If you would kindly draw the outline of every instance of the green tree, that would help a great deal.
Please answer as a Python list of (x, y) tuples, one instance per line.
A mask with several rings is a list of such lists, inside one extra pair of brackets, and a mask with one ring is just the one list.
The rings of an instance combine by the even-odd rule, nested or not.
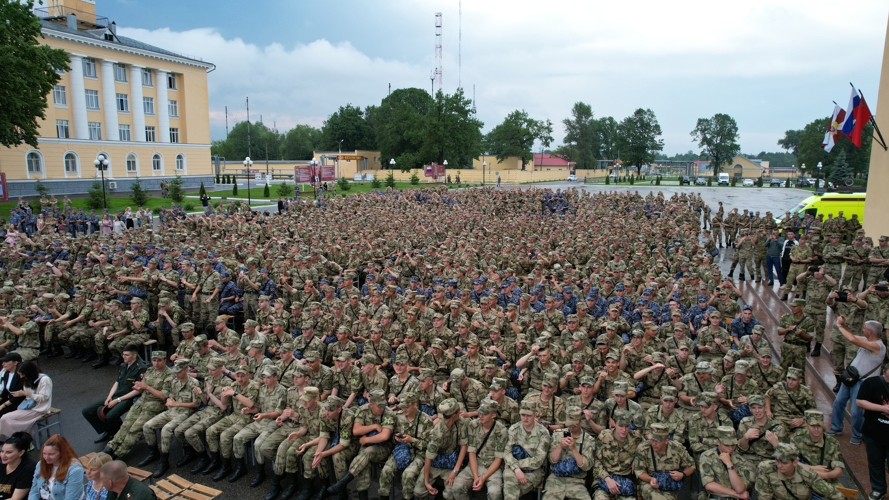
[(263, 190), (263, 197), (267, 199), (270, 198), (270, 190), (269, 185), (270, 184), (266, 183)]
[(351, 104), (342, 106), (325, 120), (321, 132), (321, 141), (317, 148), (325, 150), (338, 150), (340, 140), (342, 140), (341, 150), (350, 151), (359, 149), (372, 150), (377, 149), (373, 131), (365, 116), (365, 112), (360, 107), (356, 107)]
[(571, 117), (562, 120), (566, 132), (564, 140), (565, 144), (556, 150), (556, 155), (570, 162), (574, 162), (577, 169), (595, 169), (602, 148), (601, 141), (601, 136), (598, 129), (599, 122), (594, 119), (594, 114), (590, 105), (583, 102), (577, 102), (572, 106)]
[(351, 190), (352, 184), (347, 178), (344, 177), (340, 177), (336, 182), (339, 190), (343, 191), (341, 192), (346, 192)]
[(616, 159), (618, 155), (618, 145), (619, 135), (618, 122), (611, 116), (598, 119), (597, 129), (601, 146), (600, 159)]
[(404, 171), (414, 168), (421, 168), (426, 159), (420, 154), (423, 147), (426, 117), (433, 104), (432, 98), (425, 90), (414, 88), (396, 89), (391, 95), (383, 99), (379, 107), (371, 108), (368, 120), (372, 125), (377, 144), (380, 150), (380, 158), (384, 168), (389, 168), (388, 159), (396, 159), (396, 165)]
[(416, 185), (419, 184), (420, 179), (419, 178), (416, 174), (417, 173), (412, 173), (411, 177), (410, 178), (410, 182), (412, 185)]
[(553, 140), (552, 135), (553, 128), (550, 120), (537, 120), (530, 118), (527, 112), (523, 110), (516, 110), (509, 114), (502, 123), (498, 125), (487, 134), (486, 139), (487, 150), (501, 162), (511, 156), (516, 156), (522, 159), (522, 170), (524, 170), (527, 162), (533, 159), (532, 148), (535, 141), (540, 141), (544, 147), (549, 146)]
[(394, 175), (393, 171), (390, 170), (388, 176), (386, 177), (385, 184), (387, 187), (394, 188), (395, 186), (395, 182)]
[(248, 125), (246, 121), (235, 123), (226, 139), (221, 141), (214, 141), (211, 145), (211, 154), (218, 154), (225, 157), (229, 161), (240, 161), (248, 156), (255, 162), (270, 160), (280, 160), (281, 146), (283, 139), (282, 135), (259, 122), (250, 122), (249, 127), (249, 148), (248, 144)]
[(322, 134), (320, 130), (309, 125), (299, 124), (285, 133), (281, 142), (281, 148), (280, 157), (284, 160), (303, 160), (313, 158), (314, 150), (316, 150), (321, 141)]
[(105, 204), (104, 194), (101, 182), (99, 180), (95, 180), (91, 185), (87, 192), (88, 196), (85, 202), (87, 207), (87, 208), (96, 210), (104, 208)]
[(34, 186), (34, 190), (41, 196), (48, 196), (50, 193), (50, 189), (38, 179), (35, 184)]
[(371, 182), (371, 187), (374, 189), (379, 189), (383, 186), (382, 182), (378, 177), (374, 176), (374, 177)]
[(147, 192), (142, 188), (140, 180), (137, 177), (135, 182), (131, 184), (130, 189), (131, 193), (129, 197), (132, 200), (133, 204), (138, 206), (145, 205), (149, 200)]
[(169, 189), (170, 197), (174, 202), (181, 203), (185, 196), (185, 192), (182, 186), (185, 181), (177, 174), (176, 178), (169, 183)]
[(238, 188), (236, 180), (233, 184), (232, 189), (232, 196), (235, 197), (238, 195)]
[(795, 156), (798, 156), (799, 150), (800, 138), (803, 132), (802, 130), (786, 130), (784, 138), (778, 140), (777, 144)]
[(278, 196), (284, 198), (288, 198), (294, 196), (294, 188), (285, 181), (277, 187), (276, 191)]
[(471, 168), (473, 158), (476, 158), (484, 152), (482, 131), (483, 123), (477, 119), (472, 109), (472, 101), (464, 96), (462, 88), (458, 88), (455, 93), (446, 95), (439, 91), (426, 116), (422, 139), (421, 157), (442, 164), (447, 160), (450, 168)]
[(206, 190), (203, 182), (201, 182), (199, 190), (199, 196), (202, 196), (206, 194)]
[(65, 50), (52, 48), (37, 39), (43, 38), (41, 22), (32, 12), (34, 0), (20, 1), (1, 0), (0, 5), (0, 48), (0, 65), (3, 69), (3, 75), (0, 81), (0, 144), (11, 148), (24, 142), (38, 149), (39, 121), (46, 118), (47, 96), (61, 77), (59, 73), (69, 70), (69, 58)]
[(619, 133), (620, 156), (626, 164), (634, 166), (639, 174), (643, 165), (651, 163), (655, 158), (656, 153), (663, 150), (664, 140), (657, 138), (662, 135), (662, 130), (652, 110), (639, 108), (631, 115), (622, 120), (618, 127)]
[(852, 177), (852, 169), (848, 166), (846, 158), (846, 151), (841, 151), (836, 157), (830, 169), (829, 179), (833, 182), (835, 186), (839, 186), (844, 185), (845, 180)]
[(739, 137), (737, 123), (732, 117), (726, 114), (717, 113), (711, 118), (698, 118), (696, 126), (690, 134), (695, 142), (702, 148), (702, 154), (706, 154), (710, 158), (713, 169), (713, 176), (717, 176), (722, 165), (739, 154), (740, 148), (738, 141)]

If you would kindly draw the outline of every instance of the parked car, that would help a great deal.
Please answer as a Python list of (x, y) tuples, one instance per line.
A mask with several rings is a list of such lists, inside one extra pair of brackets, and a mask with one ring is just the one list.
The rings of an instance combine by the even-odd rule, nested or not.
[(770, 178), (769, 186), (772, 187), (783, 187), (785, 182), (785, 179), (776, 178), (772, 178), (771, 180)]
[(574, 182), (577, 181), (577, 176), (574, 174), (570, 174), (567, 179), (569, 183), (570, 182)]
[(707, 179), (704, 177), (697, 177), (694, 182), (696, 186), (706, 186), (707, 184)]
[(755, 186), (756, 182), (752, 179), (744, 179), (743, 183), (742, 185), (746, 187), (751, 187)]
[(690, 176), (686, 175), (680, 175), (679, 178), (680, 185), (691, 185), (693, 181), (693, 180)]
[(723, 185), (727, 186), (730, 185), (730, 178), (728, 173), (719, 173), (718, 178), (718, 185)]
[(804, 178), (801, 178), (796, 182), (795, 187), (800, 188), (809, 188), (814, 186), (813, 182), (809, 180)]

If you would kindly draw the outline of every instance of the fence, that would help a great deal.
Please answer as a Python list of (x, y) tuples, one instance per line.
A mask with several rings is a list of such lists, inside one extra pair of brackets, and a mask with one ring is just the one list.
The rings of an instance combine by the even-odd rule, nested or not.
[[(552, 170), (540, 170), (536, 171), (528, 170), (502, 170), (498, 172), (502, 183), (524, 183), (566, 180), (569, 174), (568, 169), (554, 169)], [(479, 183), (483, 182), (496, 184), (497, 178), (496, 170), (489, 173), (486, 169), (483, 174), (482, 169), (447, 169), (444, 177), (451, 176), (452, 182), (456, 182), (456, 177), (460, 175), (460, 181), (464, 183)], [(432, 178), (424, 177), (424, 171), (420, 169), (413, 169), (407, 172), (396, 169), (394, 170), (373, 170), (363, 171), (364, 174), (374, 174), (377, 179), (384, 181), (391, 171), (395, 180), (401, 182), (409, 182), (414, 173), (420, 178), (421, 183), (431, 182)]]

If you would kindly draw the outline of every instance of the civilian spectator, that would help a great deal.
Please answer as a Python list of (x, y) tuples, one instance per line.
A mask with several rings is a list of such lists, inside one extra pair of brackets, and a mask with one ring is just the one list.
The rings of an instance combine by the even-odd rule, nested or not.
[(32, 485), (36, 463), (25, 455), (33, 441), (30, 435), (20, 431), (7, 439), (0, 450), (0, 461), (3, 465), (0, 469), (0, 500), (24, 500), (28, 495)]
[(36, 363), (29, 361), (21, 365), (18, 370), (23, 382), (23, 389), (9, 393), (14, 397), (21, 397), (25, 398), (16, 410), (0, 417), (0, 441), (20, 431), (31, 433), (33, 438), (33, 431), (34, 423), (50, 411), (52, 399), (52, 380), (40, 370)]
[[(831, 428), (825, 433), (832, 436), (840, 435), (843, 430), (843, 422), (847, 401), (858, 401), (858, 391), (864, 380), (879, 375), (878, 371), (886, 352), (886, 347), (880, 339), (882, 331), (882, 325), (876, 321), (866, 321), (862, 328), (863, 336), (857, 336), (847, 329), (845, 325), (846, 320), (844, 316), (840, 316), (835, 323), (846, 340), (858, 347), (858, 351), (850, 366), (857, 368), (860, 379), (850, 387), (843, 382), (833, 404), (831, 419)], [(864, 421), (863, 408), (860, 404), (852, 404), (851, 409), (851, 444), (857, 445), (861, 443), (862, 435), (862, 426)]]
[(129, 476), (127, 470), (127, 465), (122, 461), (113, 461), (103, 465), (100, 472), (104, 487), (108, 490), (107, 500), (118, 500), (118, 498), (123, 498), (127, 500), (158, 500), (153, 491), (145, 484)]
[(81, 500), (84, 496), (84, 469), (80, 462), (76, 453), (65, 438), (57, 434), (50, 437), (43, 446), (40, 463), (36, 468), (28, 500)]
[(857, 395), (856, 406), (864, 412), (862, 432), (864, 439), (867, 456), (870, 483), (872, 490), (868, 500), (879, 500), (887, 493), (887, 487), (885, 471), (889, 454), (889, 402), (889, 386), (887, 382), (889, 378), (889, 363), (883, 369), (882, 375), (869, 378), (861, 383)]
[(87, 462), (85, 471), (88, 481), (86, 488), (86, 495), (84, 500), (106, 500), (108, 490), (103, 486), (103, 482), (101, 477), (100, 470), (104, 465), (112, 461), (111, 457), (104, 453), (99, 453), (92, 456)]
[(25, 399), (24, 396), (13, 396), (11, 393), (21, 391), (23, 387), (22, 380), (18, 372), (18, 368), (22, 361), (21, 355), (17, 353), (9, 353), (0, 358), (0, 364), (2, 364), (2, 370), (0, 370), (0, 417), (18, 409), (19, 404)]

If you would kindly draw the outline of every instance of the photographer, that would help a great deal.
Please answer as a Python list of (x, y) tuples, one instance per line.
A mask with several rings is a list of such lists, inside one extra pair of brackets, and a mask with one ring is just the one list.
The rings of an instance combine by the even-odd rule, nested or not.
[[(882, 325), (875, 321), (867, 321), (863, 326), (861, 332), (864, 336), (856, 336), (846, 327), (846, 318), (839, 316), (836, 322), (838, 328), (846, 340), (859, 348), (858, 352), (846, 373), (852, 376), (852, 380), (842, 384), (833, 404), (831, 419), (831, 428), (825, 433), (832, 436), (840, 435), (843, 430), (843, 422), (846, 405), (850, 399), (856, 400), (863, 380), (879, 375), (878, 371), (886, 352), (886, 347), (880, 339)], [(852, 434), (850, 443), (856, 445), (861, 444), (862, 432), (862, 426), (864, 422), (863, 407), (853, 403), (851, 410), (851, 420)], [(852, 385), (847, 385), (853, 381)]]
[[(868, 303), (853, 292), (849, 286), (843, 286), (841, 290), (835, 290), (830, 293), (826, 301), (827, 306), (833, 309), (835, 317), (846, 317), (847, 329), (854, 332), (859, 331), (865, 319), (865, 313), (868, 308)], [(833, 361), (834, 371), (837, 381), (833, 389), (836, 394), (840, 390), (841, 376), (847, 366), (849, 366), (857, 353), (858, 347), (847, 341), (835, 324), (830, 333), (831, 347), (831, 357)]]

